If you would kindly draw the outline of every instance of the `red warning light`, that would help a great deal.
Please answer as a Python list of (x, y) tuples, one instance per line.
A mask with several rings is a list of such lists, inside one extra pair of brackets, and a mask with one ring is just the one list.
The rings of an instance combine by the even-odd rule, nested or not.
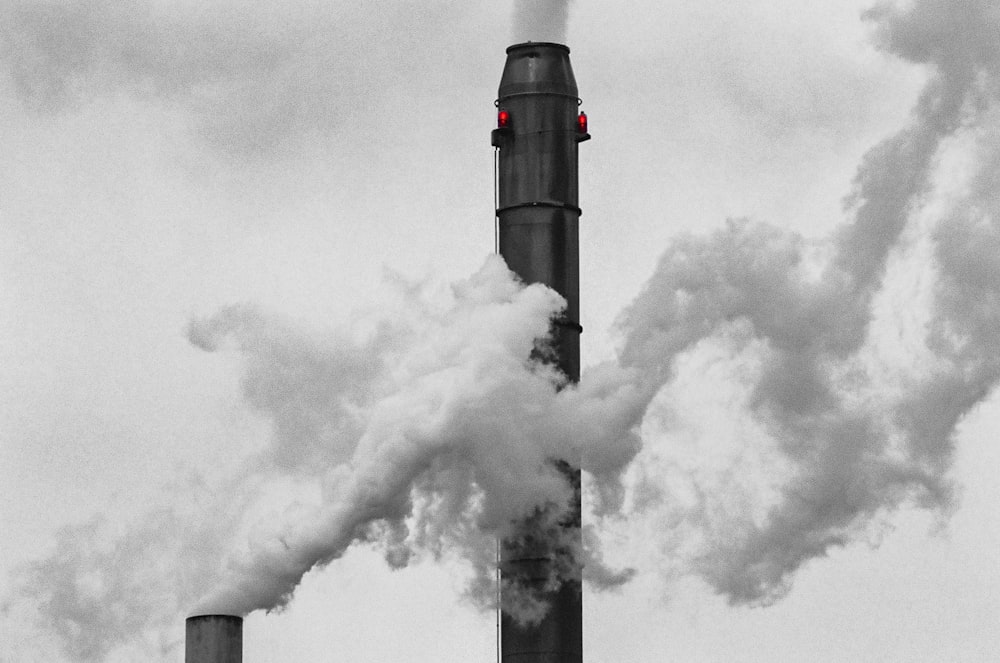
[(586, 113), (581, 111), (577, 119), (577, 127), (578, 133), (582, 134), (586, 134), (588, 131), (588, 119)]
[(510, 125), (510, 115), (508, 111), (502, 109), (498, 111), (497, 124), (498, 128), (508, 128)]

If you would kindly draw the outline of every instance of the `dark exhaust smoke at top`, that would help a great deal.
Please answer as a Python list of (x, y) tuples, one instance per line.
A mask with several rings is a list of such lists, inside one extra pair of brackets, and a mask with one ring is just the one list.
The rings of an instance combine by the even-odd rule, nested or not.
[(516, 43), (528, 41), (542, 41), (560, 43), (566, 43), (570, 0), (515, 0), (515, 6), (513, 20), (512, 41)]
[[(712, 235), (682, 235), (668, 246), (654, 274), (620, 318), (618, 359), (586, 369), (579, 386), (564, 386), (552, 369), (528, 359), (562, 302), (551, 290), (518, 284), (498, 257), (490, 257), (478, 273), (443, 292), (431, 284), (392, 281), (393, 300), (344, 330), (309, 331), (248, 304), (190, 322), (188, 338), (206, 352), (238, 352), (246, 363), (242, 387), (248, 404), (273, 422), (271, 444), (195, 507), (167, 506), (132, 531), (108, 532), (96, 525), (62, 532), (55, 554), (26, 568), (5, 614), (37, 614), (76, 660), (96, 660), (136, 640), (170, 649), (168, 633), (190, 610), (243, 613), (286, 605), (306, 571), (329, 564), (353, 545), (374, 545), (396, 568), (422, 558), (458, 560), (467, 571), (467, 594), (484, 607), (492, 606), (495, 541), (511, 534), (511, 524), (543, 505), (557, 518), (567, 489), (546, 458), (581, 457), (591, 512), (581, 556), (592, 588), (628, 582), (630, 567), (696, 575), (733, 604), (767, 604), (783, 596), (804, 563), (864, 537), (900, 507), (916, 505), (945, 515), (955, 504), (950, 474), (956, 425), (1000, 381), (1000, 109), (1000, 8), (986, 0), (919, 0), (904, 7), (884, 3), (867, 13), (885, 50), (928, 67), (929, 79), (905, 127), (865, 155), (846, 205), (850, 220), (826, 240), (812, 240), (766, 224), (734, 219)], [(517, 31), (542, 25), (542, 17), (564, 27), (566, 4), (520, 3)], [(517, 38), (562, 39), (563, 34), (517, 34)], [(619, 533), (634, 546), (609, 544)], [(619, 568), (600, 564), (606, 554)]]

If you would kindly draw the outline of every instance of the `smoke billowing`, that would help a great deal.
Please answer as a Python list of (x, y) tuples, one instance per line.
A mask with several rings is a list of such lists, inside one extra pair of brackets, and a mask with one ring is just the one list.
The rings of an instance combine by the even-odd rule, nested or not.
[[(996, 195), (986, 193), (996, 178), (996, 109), (1000, 15), (991, 4), (924, 2), (904, 10), (884, 5), (869, 12), (885, 47), (900, 56), (931, 65), (933, 73), (907, 127), (869, 152), (858, 172), (848, 207), (854, 218), (828, 242), (817, 243), (766, 225), (735, 221), (710, 237), (682, 237), (669, 248), (643, 292), (622, 317), (622, 363), (656, 377), (668, 397), (684, 398), (670, 387), (684, 361), (718, 368), (746, 390), (722, 405), (745, 414), (742, 424), (722, 433), (755, 448), (750, 454), (738, 453), (713, 473), (733, 482), (709, 478), (666, 452), (643, 454), (642, 494), (655, 493), (668, 535), (663, 550), (686, 572), (696, 572), (732, 603), (766, 603), (784, 595), (800, 565), (864, 535), (877, 520), (907, 502), (947, 512), (954, 494), (948, 478), (955, 424), (996, 385), (997, 313), (991, 293), (998, 277), (989, 247), (996, 247)], [(928, 319), (905, 318), (891, 300), (916, 272), (937, 279), (927, 293), (914, 286), (906, 296), (931, 299)], [(669, 432), (686, 420), (664, 397), (647, 412), (645, 428)], [(965, 170), (972, 181), (956, 185), (948, 179)], [(967, 155), (963, 170), (952, 170), (958, 155)], [(906, 340), (902, 353), (885, 338)]]
[(554, 293), (537, 285), (522, 289), (498, 258), (491, 258), (475, 277), (453, 287), (452, 299), (442, 305), (412, 286), (402, 287), (392, 316), (374, 321), (363, 336), (309, 337), (248, 307), (231, 308), (191, 325), (190, 338), (196, 345), (212, 351), (231, 338), (247, 360), (244, 388), (249, 402), (275, 420), (274, 439), (268, 462), (296, 476), (315, 474), (320, 487), (316, 501), (297, 504), (272, 523), (252, 533), (250, 546), (230, 560), (223, 583), (197, 606), (197, 611), (249, 612), (283, 605), (307, 570), (341, 556), (353, 542), (379, 542), (390, 565), (404, 565), (414, 555), (458, 555), (473, 565), (470, 592), (485, 605), (491, 600), (495, 541), (540, 505), (554, 504), (553, 518), (564, 511), (570, 492), (549, 458), (579, 458), (599, 476), (612, 475), (630, 459), (634, 444), (617, 444), (612, 454), (604, 449), (606, 439), (619, 433), (603, 417), (611, 402), (630, 393), (627, 384), (595, 395), (584, 389), (563, 400), (554, 389), (560, 378), (549, 368), (528, 362), (533, 346), (563, 303)]
[[(285, 606), (306, 571), (331, 563), (353, 545), (374, 544), (394, 567), (425, 557), (459, 560), (468, 571), (467, 593), (485, 607), (491, 605), (495, 540), (540, 505), (557, 518), (568, 489), (547, 458), (578, 459), (585, 473), (588, 505), (584, 577), (596, 587), (623, 583), (648, 552), (667, 575), (695, 574), (733, 604), (768, 604), (788, 592), (797, 570), (836, 547), (871, 538), (894, 510), (913, 504), (946, 515), (956, 502), (950, 476), (955, 426), (1000, 380), (1000, 129), (1000, 9), (985, 0), (919, 0), (904, 6), (881, 4), (867, 13), (884, 50), (927, 68), (928, 81), (906, 126), (866, 154), (846, 202), (847, 223), (826, 240), (813, 240), (757, 221), (733, 220), (711, 235), (681, 235), (668, 246), (653, 276), (621, 316), (618, 360), (587, 369), (579, 385), (558, 390), (560, 377), (528, 357), (562, 302), (545, 288), (517, 284), (499, 259), (490, 258), (478, 273), (442, 292), (433, 285), (395, 281), (393, 303), (342, 330), (309, 330), (249, 305), (235, 306), (191, 323), (187, 338), (202, 351), (239, 353), (245, 365), (242, 387), (247, 403), (272, 423), (270, 445), (237, 468), (227, 484), (193, 507), (155, 509), (144, 522), (117, 533), (98, 521), (61, 534), (53, 556), (30, 565), (17, 582), (18, 597), (36, 600), (35, 616), (57, 633), (67, 653), (81, 660), (100, 660), (111, 648), (141, 638), (169, 650), (156, 634), (191, 609), (241, 612)], [(520, 2), (516, 30), (518, 38), (563, 40), (567, 4)], [(634, 545), (610, 544), (612, 530)], [(3, 609), (9, 614), (24, 608), (14, 600)], [(243, 495), (236, 504), (218, 496)]]

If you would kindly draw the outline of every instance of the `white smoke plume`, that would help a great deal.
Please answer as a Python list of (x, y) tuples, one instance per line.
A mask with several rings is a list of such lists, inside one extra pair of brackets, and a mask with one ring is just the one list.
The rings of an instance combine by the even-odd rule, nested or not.
[[(734, 402), (746, 413), (743, 429), (728, 433), (756, 446), (757, 464), (778, 468), (785, 475), (743, 486), (738, 478), (749, 471), (746, 454), (734, 453), (730, 464), (709, 475), (649, 452), (635, 508), (647, 507), (650, 493), (661, 500), (666, 552), (682, 572), (696, 572), (733, 603), (767, 603), (783, 595), (800, 565), (862, 535), (882, 516), (908, 501), (945, 511), (953, 504), (949, 475), (954, 425), (995, 387), (997, 380), (995, 287), (998, 275), (991, 250), (996, 246), (996, 110), (1000, 15), (994, 3), (917, 2), (905, 9), (883, 4), (866, 15), (878, 22), (883, 45), (897, 55), (932, 66), (933, 74), (906, 128), (871, 151), (860, 168), (848, 205), (855, 218), (828, 243), (810, 243), (801, 237), (761, 224), (734, 222), (711, 237), (682, 237), (665, 253), (656, 273), (620, 321), (626, 337), (620, 360), (667, 386), (666, 396), (684, 360), (729, 365), (734, 378), (748, 387)], [(937, 284), (931, 294), (931, 315), (918, 330), (908, 362), (898, 366), (871, 332), (873, 323), (892, 326), (891, 316), (875, 315), (888, 295), (887, 265), (892, 261), (900, 276), (921, 269), (921, 242), (900, 240), (908, 226), (917, 236), (932, 226)], [(951, 155), (973, 153), (971, 192), (955, 201), (946, 185)], [(684, 415), (660, 402), (647, 413), (647, 431), (675, 428)]]
[[(132, 532), (105, 534), (97, 523), (64, 533), (53, 556), (29, 566), (19, 583), (19, 596), (36, 599), (39, 618), (58, 632), (67, 652), (81, 660), (101, 660), (111, 648), (161, 628), (192, 607), (241, 613), (284, 606), (307, 570), (329, 563), (356, 543), (375, 542), (394, 566), (422, 556), (458, 558), (471, 569), (469, 593), (490, 604), (495, 539), (538, 506), (564, 505), (568, 489), (547, 458), (579, 459), (591, 499), (584, 577), (598, 585), (621, 583), (629, 577), (599, 565), (610, 529), (652, 548), (667, 573), (696, 573), (732, 603), (768, 604), (786, 594), (798, 568), (836, 547), (870, 536), (895, 509), (911, 503), (945, 514), (955, 503), (949, 475), (955, 426), (1000, 380), (1000, 188), (1000, 8), (986, 0), (920, 0), (905, 5), (883, 4), (867, 13), (885, 50), (928, 67), (929, 80), (906, 127), (870, 151), (859, 169), (846, 209), (852, 220), (824, 242), (759, 223), (736, 219), (711, 236), (681, 236), (668, 247), (653, 277), (619, 320), (622, 339), (618, 360), (587, 369), (579, 386), (557, 390), (559, 375), (527, 359), (562, 302), (542, 286), (519, 286), (497, 258), (443, 296), (427, 286), (399, 282), (391, 311), (337, 332), (308, 332), (248, 305), (232, 307), (190, 325), (189, 340), (209, 352), (235, 347), (247, 363), (243, 387), (248, 402), (274, 422), (271, 445), (232, 478), (246, 502), (210, 504), (204, 512), (157, 512)], [(518, 21), (565, 24), (566, 3), (524, 3)], [(298, 501), (281, 500), (278, 512), (264, 519), (266, 483), (290, 487)], [(229, 522), (232, 529), (207, 533), (191, 524)], [(560, 39), (556, 34), (521, 34), (519, 38)], [(7, 615), (21, 609), (14, 600), (3, 607)], [(146, 593), (133, 597), (140, 578)]]
[(513, 30), (512, 34), (514, 42), (537, 41), (545, 41), (559, 43), (566, 43), (567, 29), (569, 14), (569, 0), (516, 0), (515, 4)]
[[(446, 306), (423, 297), (417, 288), (404, 288), (390, 318), (380, 319), (362, 338), (311, 339), (248, 307), (234, 307), (191, 325), (191, 341), (210, 351), (232, 338), (249, 363), (244, 388), (250, 402), (273, 418), (275, 426), (272, 463), (299, 475), (317, 473), (322, 493), (313, 504), (296, 504), (271, 525), (253, 533), (251, 546), (230, 560), (223, 583), (197, 606), (196, 611), (248, 612), (283, 605), (306, 572), (342, 555), (353, 542), (379, 541), (390, 564), (404, 566), (413, 554), (459, 554), (474, 567), (471, 590), (487, 606), (491, 600), (495, 541), (538, 507), (553, 503), (552, 519), (563, 514), (570, 490), (548, 458), (577, 458), (596, 476), (613, 481), (637, 448), (622, 421), (623, 404), (633, 392), (629, 384), (604, 385), (600, 394), (584, 389), (557, 393), (560, 377), (550, 368), (528, 361), (533, 347), (563, 303), (555, 293), (539, 286), (521, 287), (499, 258), (491, 258), (479, 274), (454, 287), (454, 299)], [(622, 442), (606, 448), (607, 441), (621, 435)]]

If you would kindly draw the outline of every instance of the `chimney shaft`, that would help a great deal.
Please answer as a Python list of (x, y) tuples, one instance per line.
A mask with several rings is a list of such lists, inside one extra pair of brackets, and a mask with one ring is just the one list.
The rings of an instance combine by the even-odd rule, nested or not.
[[(553, 322), (551, 331), (552, 353), (542, 352), (542, 357), (555, 363), (572, 383), (580, 380), (579, 268), (578, 143), (590, 138), (579, 112), (579, 98), (567, 47), (559, 44), (531, 42), (509, 46), (498, 93), (498, 127), (493, 133), (493, 145), (498, 148), (498, 249), (510, 268), (526, 283), (543, 283), (560, 293), (568, 303), (562, 316)], [(542, 530), (544, 513), (519, 524), (516, 538), (502, 542), (501, 575), (505, 587), (516, 585), (542, 591), (554, 570), (563, 569), (560, 589), (543, 594), (551, 607), (545, 618), (537, 625), (523, 625), (504, 610), (501, 622), (501, 653), (504, 663), (580, 663), (582, 659), (582, 597), (579, 571), (571, 551), (580, 548), (580, 484), (579, 459), (551, 459), (564, 475), (573, 495), (567, 516), (561, 522), (560, 545), (553, 544), (551, 535)], [(566, 572), (567, 560), (573, 568)]]
[(242, 633), (243, 621), (242, 617), (230, 615), (201, 615), (189, 617), (186, 621), (185, 663), (242, 663)]

